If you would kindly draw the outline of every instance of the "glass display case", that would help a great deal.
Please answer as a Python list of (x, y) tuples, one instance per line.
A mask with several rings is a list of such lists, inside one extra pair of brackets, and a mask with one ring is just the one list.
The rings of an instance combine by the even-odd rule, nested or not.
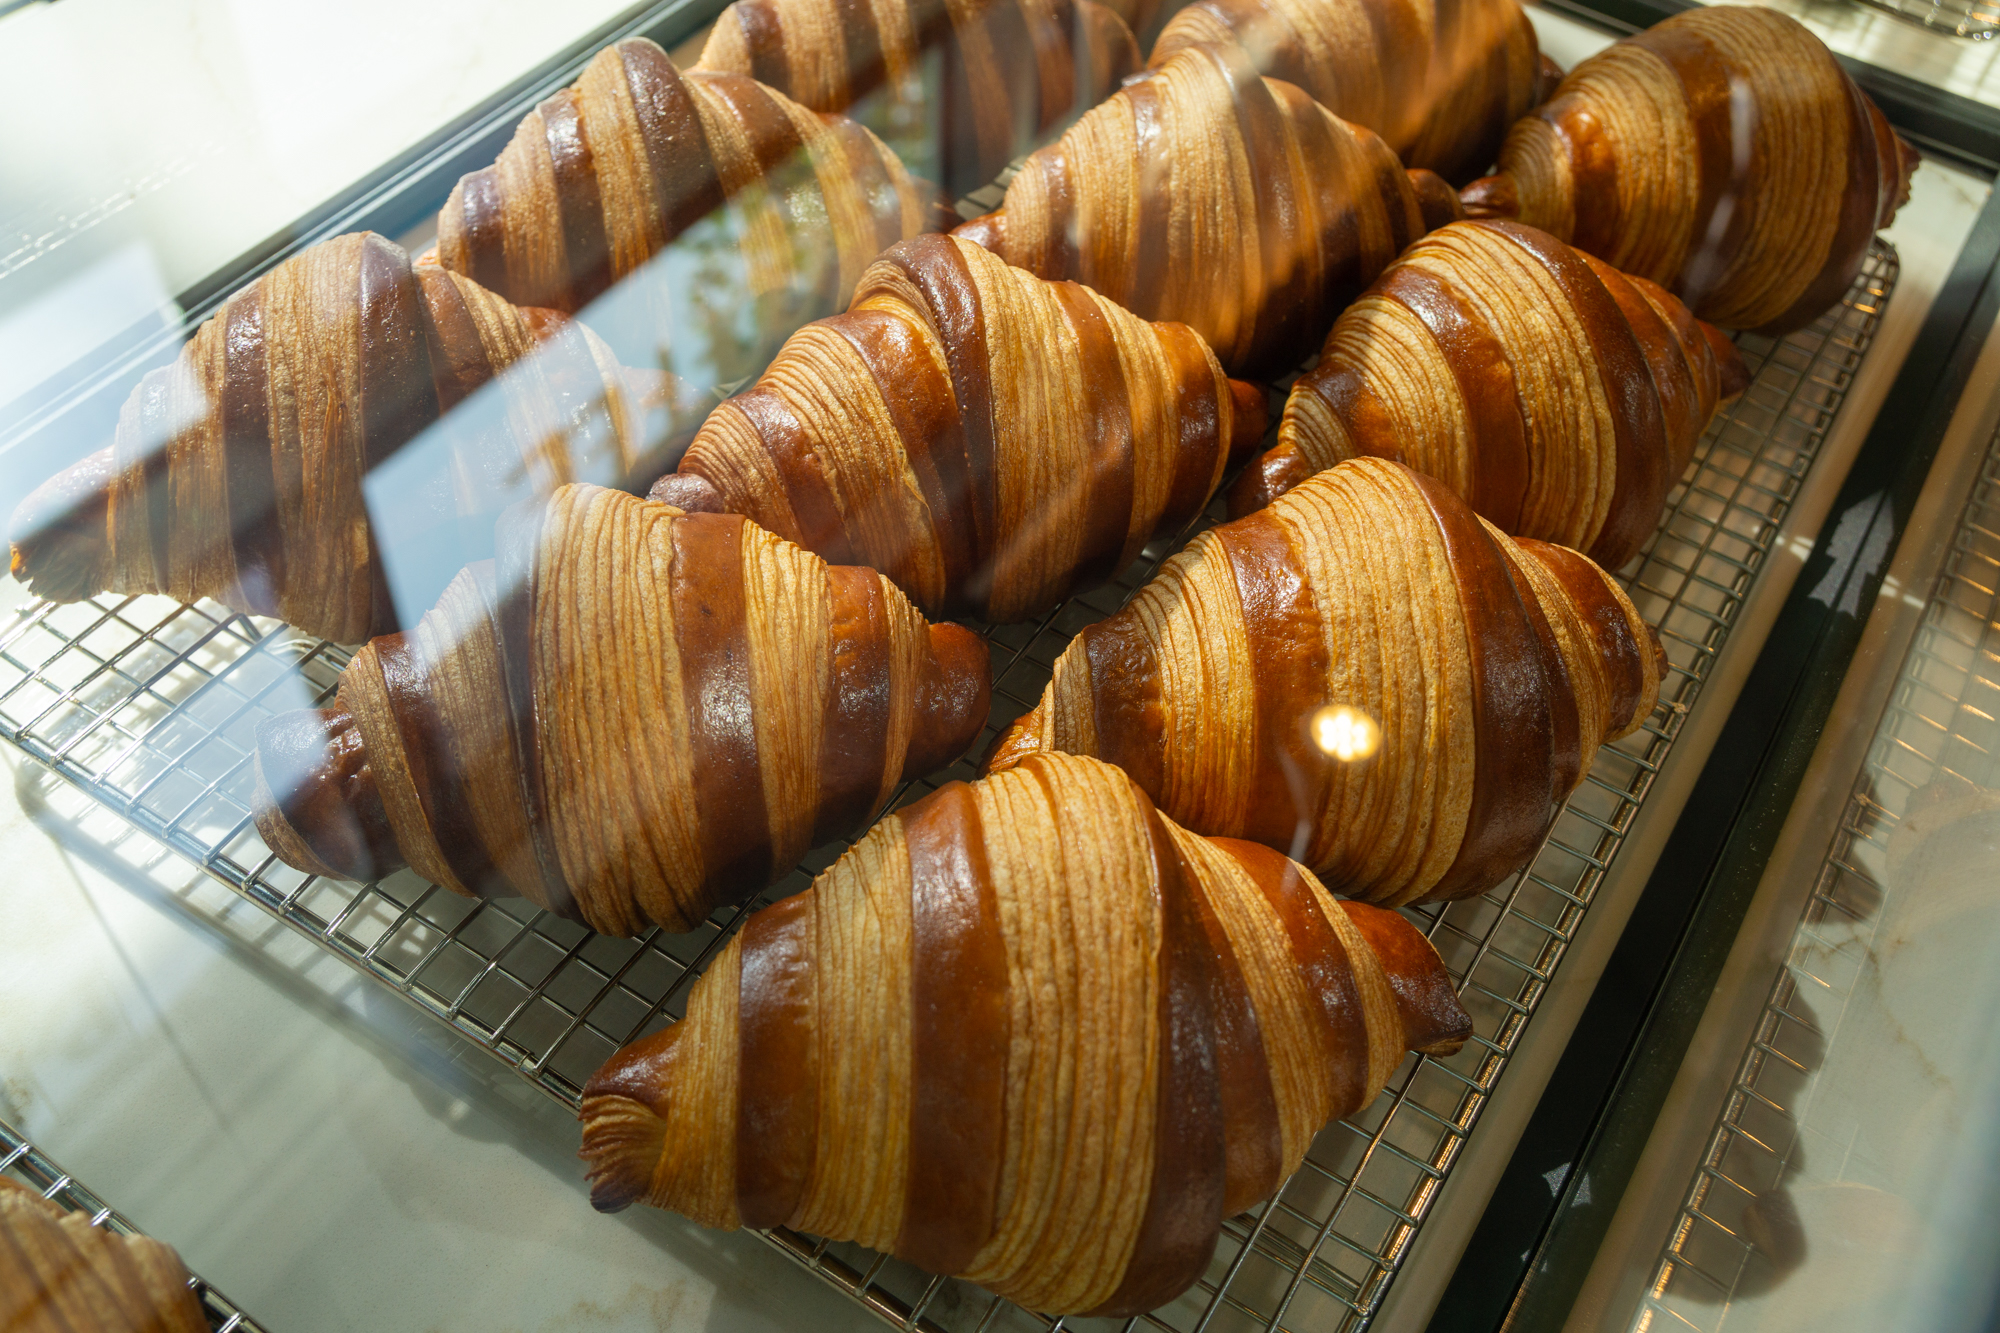
[[(760, 886), (690, 908), (685, 928), (591, 929), (570, 889), (496, 892), (453, 839), (391, 857), (364, 817), (349, 840), (310, 833), (274, 777), (274, 726), (361, 727), (343, 672), (389, 680), (426, 609), (472, 596), (501, 649), (466, 697), (522, 698), (507, 646), (532, 580), (510, 538), (560, 482), (647, 492), (724, 402), (745, 402), (788, 337), (839, 310), (885, 244), (965, 221), (990, 243), (1021, 159), (1119, 84), (1075, 20), (1068, 103), (1047, 67), (998, 169), (957, 99), (964, 71), (934, 49), (855, 104), (852, 128), (732, 92), (733, 139), (703, 101), (712, 182), (679, 217), (660, 153), (592, 179), (636, 181), (645, 227), (589, 223), (562, 154), (594, 150), (561, 120), (597, 96), (638, 120), (672, 113), (669, 76), (630, 56), (608, 95), (600, 51), (636, 37), (686, 71), (713, 46), (716, 0), (584, 5), (418, 3), (343, 16), (192, 0), (165, 7), (68, 0), (0, 12), (0, 116), (39, 129), (0, 148), (15, 248), (0, 259), (0, 503), (42, 517), (17, 552), (0, 639), (0, 722), (15, 792), (0, 826), (0, 1116), (92, 1181), (260, 1322), (210, 1293), (214, 1326), (1288, 1330), (1884, 1326), (1921, 1307), (1925, 1327), (1983, 1326), (2000, 1274), (1992, 1190), (1973, 1172), (1997, 1120), (1983, 1015), (1995, 799), (1997, 496), (2000, 94), (1986, 92), (1989, 15), (1793, 6), (1925, 157), (1905, 205), (1828, 312), (1793, 332), (1734, 336), (1748, 384), (1707, 425), (1638, 554), (1611, 573), (1660, 646), (1656, 706), (1593, 759), (1526, 862), (1477, 895), (1401, 908), (1432, 945), (1471, 1026), (1460, 1050), (1404, 1056), (1365, 1106), (1323, 1128), (1273, 1198), (1223, 1220), (1213, 1256), (1187, 1291), (1142, 1315), (1056, 1318), (868, 1247), (784, 1225), (715, 1232), (660, 1210), (593, 1214), (575, 1119), (593, 1075), (621, 1048), (668, 1032), (711, 967), (736, 968), (746, 919), (803, 891), (863, 836), (822, 814)], [(1075, 647), (1231, 512), (1230, 471), (1270, 444), (1310, 346), (1239, 392), (1212, 388), (1209, 489), (1058, 577), (1030, 608), (937, 593), (853, 520), (840, 565), (880, 565), (935, 622), (957, 621), (989, 645), (990, 683), (946, 764), (882, 761), (888, 811), (981, 772)], [(354, 560), (310, 559), (198, 482), (140, 493), (44, 486), (62, 468), (165, 468), (205, 414), (225, 455), (273, 403), (313, 449), (352, 439), (363, 459), (322, 513), (270, 481), (272, 512), (317, 512)], [(405, 330), (436, 372), (411, 390), (365, 331), (325, 383), (281, 369), (245, 397), (231, 351), (383, 328)], [(1529, 6), (1538, 47), (1565, 69), (1668, 11), (1653, 0)], [(826, 394), (827, 411), (923, 412), (921, 375)], [(175, 533), (217, 504), (245, 551), (218, 577)], [(475, 195), (507, 188), (555, 221), (505, 242)], [(4, 1165), (57, 1189), (40, 1152), (0, 1123)], [(1048, 476), (1024, 511), (1051, 532), (1079, 525)], [(688, 802), (746, 799), (723, 766), (693, 782)], [(163, 591), (113, 591), (101, 570), (137, 562)], [(654, 752), (614, 734), (574, 770)], [(1261, 398), (1264, 438), (1237, 441), (1215, 419), (1250, 420)], [(1131, 14), (1144, 43), (1167, 17)], [(660, 494), (698, 511), (693, 483)], [(894, 732), (920, 750), (923, 716)], [(602, 624), (642, 617), (637, 595)]]

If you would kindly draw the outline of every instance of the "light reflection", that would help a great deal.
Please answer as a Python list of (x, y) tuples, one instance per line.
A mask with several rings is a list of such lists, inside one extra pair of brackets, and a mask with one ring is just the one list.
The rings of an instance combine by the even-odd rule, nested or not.
[(1325, 754), (1344, 762), (1356, 762), (1372, 756), (1379, 747), (1381, 739), (1380, 729), (1375, 720), (1362, 710), (1344, 704), (1323, 706), (1314, 713), (1308, 726), (1314, 742)]

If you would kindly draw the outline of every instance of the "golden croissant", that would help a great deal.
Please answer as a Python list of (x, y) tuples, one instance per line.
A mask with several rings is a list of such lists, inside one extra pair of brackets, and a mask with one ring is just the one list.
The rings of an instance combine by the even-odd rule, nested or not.
[(1500, 155), (1500, 174), (1469, 185), (1463, 198), (1473, 216), (1516, 216), (1632, 274), (1672, 289), (1701, 318), (1726, 327), (1780, 333), (1804, 326), (1840, 300), (1858, 272), (1875, 231), (1890, 222), (1907, 196), (1917, 157), (1811, 31), (1774, 9), (1728, 5), (1692, 8), (1614, 45), (1574, 68), (1547, 103), (1512, 127)]
[(987, 717), (990, 681), (985, 641), (957, 625), (930, 626), (874, 570), (830, 566), (737, 516), (691, 515), (620, 492), (572, 485), (503, 530), (499, 558), (464, 570), (414, 630), (366, 644), (342, 674), (334, 707), (277, 714), (258, 727), (256, 825), (284, 861), (310, 873), (371, 880), (407, 864), (434, 882), (469, 896), (517, 895), (608, 934), (633, 935), (652, 922), (678, 932), (695, 928), (719, 904), (755, 893), (812, 847), (856, 829), (904, 780), (949, 763), (968, 747)]
[(1184, 49), (1086, 114), (1057, 144), (1032, 154), (1007, 190), (1003, 208), (957, 230), (1041, 278), (1078, 280), (1145, 319), (1182, 321), (1202, 335), (1231, 375), (1269, 376), (1304, 360), (1340, 311), (1415, 237), (1460, 215), (1458, 204), (1440, 178), (1426, 171), (1407, 172), (1375, 133), (1340, 120), (1290, 83), (1259, 77), (1237, 47)]
[(1337, 116), (1374, 129), (1407, 166), (1430, 169), (1457, 183), (1492, 166), (1507, 127), (1545, 97), (1561, 74), (1540, 54), (1534, 29), (1515, 0), (1198, 0), (1173, 16), (1151, 50), (1151, 64), (1158, 65), (1181, 49), (1202, 43), (1239, 46), (1263, 74), (1295, 84)]
[(739, 513), (832, 561), (867, 564), (892, 577), (926, 615), (971, 614), (994, 622), (1033, 617), (1075, 588), (1119, 572), (1156, 533), (1178, 531), (1206, 506), (1234, 446), (1246, 449), (1262, 436), (1265, 414), (1261, 390), (1228, 380), (1201, 338), (1182, 324), (1147, 324), (1080, 284), (1044, 282), (962, 239), (929, 235), (898, 244), (864, 275), (849, 313), (812, 324), (792, 338), (759, 383), (712, 413), (679, 467), (653, 487), (653, 497), (689, 510)]
[(875, 1247), (935, 1272), (962, 1275), (1024, 1306), (1053, 1313), (1138, 1314), (1170, 1301), (1205, 1272), (1222, 1220), (1276, 1193), (1327, 1120), (1367, 1106), (1410, 1050), (1448, 1055), (1472, 1030), (1432, 945), (1397, 913), (1332, 899), (1309, 872), (1262, 846), (1196, 837), (1167, 820), (1123, 773), (1092, 759), (1048, 754), (975, 784), (954, 783), (887, 817), (808, 889), (752, 916), (692, 989), (685, 1019), (614, 1054), (586, 1086), (580, 1111), (594, 1204), (608, 1211), (643, 1200), (719, 1228), (784, 1226)]
[(152, 1238), (92, 1226), (87, 1213), (66, 1211), (14, 1180), (0, 1178), (0, 1329), (13, 1333), (201, 1333), (210, 1328), (183, 1264), (172, 1248)]
[(1043, 699), (1002, 738), (988, 764), (999, 772), (1040, 751), (1093, 755), (1120, 765), (1176, 821), (1204, 835), (1242, 837), (1288, 849), (1339, 893), (1389, 905), (1478, 895), (1526, 863), (1602, 742), (1633, 730), (1653, 711), (1663, 661), (1657, 641), (1615, 583), (1588, 559), (1561, 547), (1503, 536), (1436, 481), (1389, 461), (1363, 457), (1318, 474), (1261, 511), (1202, 534), (1116, 615), (1083, 630), (1060, 656)]
[(597, 53), (574, 86), (554, 94), (526, 117), (496, 163), (462, 177), (439, 214), (436, 262), (519, 304), (574, 312), (701, 222), (708, 249), (738, 257), (746, 301), (785, 298), (791, 327), (841, 308), (862, 270), (887, 244), (937, 226), (946, 216), (932, 191), (911, 178), (898, 158), (865, 128), (843, 117), (818, 114), (741, 74), (680, 72), (656, 43), (632, 37)]
[[(184, 602), (210, 596), (239, 611), (278, 617), (317, 636), (354, 643), (400, 623), (381, 547), (392, 539), (431, 598), (468, 555), (457, 543), (464, 529), (476, 559), (501, 508), (574, 479), (622, 482), (641, 464), (642, 406), (608, 349), (589, 331), (548, 311), (520, 310), (458, 275), (410, 263), (403, 250), (374, 234), (350, 234), (314, 247), (259, 278), (205, 322), (171, 365), (149, 372), (126, 401), (112, 445), (56, 476), (22, 503), (11, 522), (12, 569), (37, 595), (68, 602), (101, 592), (164, 593)], [(404, 485), (364, 492), (367, 474), (393, 463)], [(448, 429), (416, 439), (461, 403)], [(477, 392), (506, 369), (492, 392)]]
[(1657, 285), (1627, 275), (1524, 224), (1495, 220), (1452, 224), (1418, 241), (1335, 323), (1316, 367), (1298, 380), (1287, 403), (1276, 445), (1240, 476), (1231, 493), (1232, 514), (1247, 513), (1318, 471), (1359, 454), (1394, 459), (1439, 479), (1503, 531), (1572, 547), (1609, 570), (1624, 565), (1655, 529), (1667, 493), (1682, 473), (1719, 400), (1742, 391), (1748, 376), (1734, 345)]
[[(891, 106), (867, 118), (884, 125), (908, 120), (922, 127), (917, 138), (935, 137), (942, 178), (954, 195), (978, 188), (1070, 115), (1093, 104), (1140, 64), (1138, 45), (1118, 13), (1092, 0), (895, 0), (867, 5), (843, 0), (736, 0), (717, 19), (695, 69), (749, 75), (817, 112), (846, 111), (866, 95), (884, 88)], [(925, 61), (933, 51), (942, 66), (934, 90), (926, 89)]]

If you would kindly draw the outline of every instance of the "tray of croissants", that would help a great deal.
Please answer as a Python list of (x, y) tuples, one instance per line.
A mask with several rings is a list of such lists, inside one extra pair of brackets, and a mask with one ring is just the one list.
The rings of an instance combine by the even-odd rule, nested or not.
[[(1050, 1314), (1136, 1315), (1176, 1298), (1207, 1271), (1222, 1223), (1279, 1191), (1323, 1126), (1366, 1105), (1410, 1053), (1452, 1053), (1472, 1022), (1409, 905), (1482, 895), (1526, 864), (1599, 749), (1653, 712), (1666, 658), (1612, 573), (1640, 552), (1710, 419), (1747, 381), (1731, 332), (1797, 330), (1838, 302), (1907, 193), (1916, 155), (1807, 29), (1768, 9), (1696, 7), (1560, 72), (1513, 0), (1201, 0), (1171, 13), (1128, 3), (736, 0), (687, 70), (640, 38), (613, 44), (525, 118), (497, 161), (459, 180), (419, 256), (374, 233), (326, 239), (243, 287), (129, 395), (109, 446), (49, 479), (12, 517), (12, 573), (45, 600), (150, 592), (268, 617), (356, 649), (326, 707), (274, 714), (256, 732), (256, 829), (281, 860), (309, 874), (366, 882), (405, 868), (469, 897), (518, 897), (605, 934), (687, 930), (766, 889), (813, 847), (855, 840), (808, 888), (749, 915), (691, 988), (684, 1017), (616, 1052), (582, 1091), (581, 1149), (596, 1206), (657, 1205), (716, 1228), (787, 1228), (875, 1248)], [(965, 758), (993, 715), (991, 627), (1034, 620), (1188, 526), (1219, 498), (1228, 511), (1060, 654), (1043, 697), (973, 754), (980, 774), (883, 813), (902, 784)], [(668, 263), (694, 237), (729, 271), (724, 351), (635, 365), (626, 335), (705, 297), (700, 265)], [(851, 108), (924, 98), (936, 146), (921, 176)], [(941, 205), (1013, 163), (996, 209), (964, 219)], [(756, 363), (726, 399), (698, 374)]]

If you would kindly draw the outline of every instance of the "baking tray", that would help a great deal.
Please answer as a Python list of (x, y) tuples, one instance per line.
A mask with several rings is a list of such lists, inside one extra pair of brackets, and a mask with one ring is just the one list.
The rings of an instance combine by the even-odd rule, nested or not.
[(1770, 1255), (1756, 1255), (1754, 1208), (1781, 1193), (1801, 1150), (1796, 1112), (1813, 1101), (1816, 1077), (1848, 1007), (1870, 975), (1877, 930), (1892, 893), (1912, 891), (1886, 874), (1889, 843), (1913, 795), (1947, 774), (1986, 787), (2000, 780), (2000, 588), (2000, 437), (1998, 432), (1990, 443), (1945, 558), (1791, 940), (1747, 1043), (1713, 1129), (1650, 1275), (1633, 1328), (1718, 1330), (1742, 1289), (1770, 1279)]
[[(136, 1235), (143, 1233), (55, 1164), (11, 1125), (0, 1119), (0, 1174), (29, 1186), (65, 1210), (86, 1213), (92, 1224), (119, 1234)], [(190, 1283), (198, 1297), (212, 1333), (263, 1333), (263, 1328), (208, 1283), (195, 1274)]]
[[(1710, 425), (1648, 546), (1620, 576), (1642, 615), (1658, 628), (1670, 663), (1655, 712), (1636, 733), (1603, 749), (1529, 868), (1482, 897), (1409, 912), (1438, 948), (1476, 1025), (1464, 1051), (1445, 1060), (1409, 1057), (1370, 1107), (1327, 1128), (1276, 1200), (1228, 1221), (1207, 1276), (1177, 1302), (1123, 1324), (1182, 1333), (1277, 1328), (1349, 1333), (1367, 1326), (1454, 1164), (1684, 725), (1871, 343), (1899, 270), (1895, 250), (1878, 239), (1842, 303), (1810, 327), (1779, 340), (1741, 335), (1751, 387)], [(423, 1010), (551, 1097), (572, 1107), (587, 1076), (617, 1047), (680, 1016), (691, 984), (749, 908), (724, 908), (690, 934), (607, 939), (515, 900), (481, 903), (436, 888), (407, 871), (369, 886), (307, 877), (275, 860), (249, 821), (253, 732), (262, 716), (329, 698), (348, 650), (219, 606), (107, 595), (69, 606), (30, 602), (0, 627), (0, 734), (135, 827), (170, 845), (238, 894)], [(901, 1329), (1111, 1328), (1113, 1320), (1046, 1319), (955, 1279), (937, 1278), (865, 1249), (777, 1229), (756, 1235)], [(1154, 543), (1117, 581), (1071, 599), (1037, 623), (993, 628), (996, 726), (1033, 706), (1056, 658), (1077, 630), (1117, 609), (1190, 536), (1221, 518), (1220, 502), (1175, 540)], [(751, 907), (800, 890), (846, 847), (819, 849)], [(898, 792), (897, 805), (973, 771), (964, 762)], [(996, 204), (997, 186), (961, 202), (967, 214)]]

